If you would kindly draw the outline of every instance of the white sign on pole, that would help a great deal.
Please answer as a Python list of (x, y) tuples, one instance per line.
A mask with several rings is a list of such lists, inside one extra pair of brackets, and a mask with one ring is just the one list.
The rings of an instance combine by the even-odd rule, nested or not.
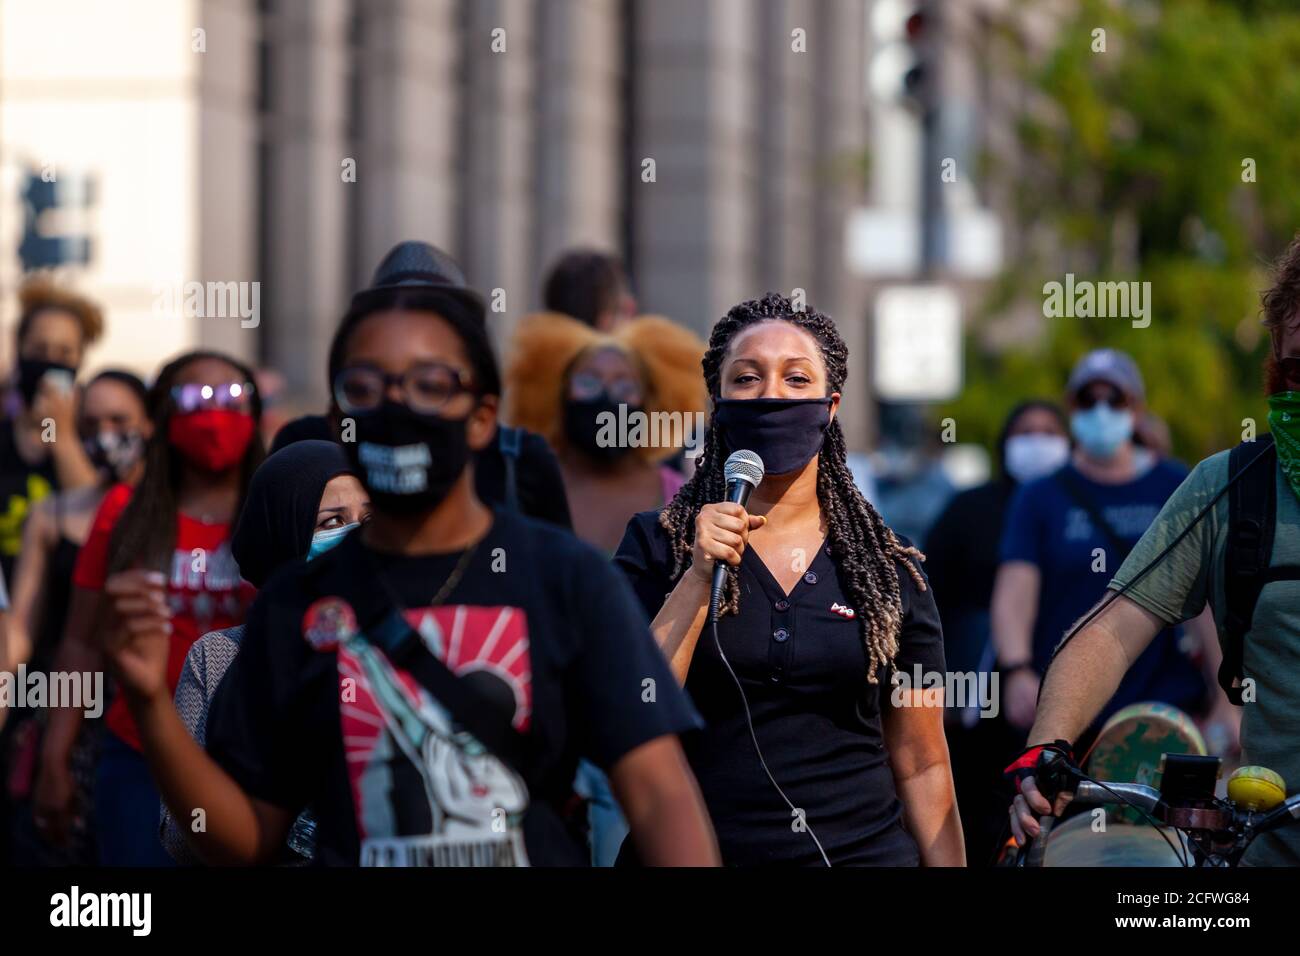
[(886, 277), (899, 278), (914, 274), (920, 269), (920, 221), (912, 210), (871, 207), (854, 209), (847, 218), (845, 253), (849, 268), (857, 275), (871, 277)]
[(960, 301), (952, 288), (937, 285), (892, 286), (881, 291), (876, 299), (874, 331), (874, 388), (879, 399), (894, 402), (938, 402), (953, 398), (960, 392), (963, 381), (963, 357)]

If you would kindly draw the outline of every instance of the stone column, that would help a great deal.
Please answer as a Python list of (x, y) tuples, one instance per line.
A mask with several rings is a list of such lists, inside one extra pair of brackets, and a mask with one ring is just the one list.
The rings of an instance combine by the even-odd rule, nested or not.
[[(759, 115), (761, 142), (761, 169), (758, 231), (758, 280), (753, 295), (772, 290), (789, 296), (794, 288), (804, 288), (810, 305), (827, 312), (826, 291), (815, 283), (814, 264), (815, 201), (819, 169), (831, 159), (817, 141), (815, 83), (817, 58), (826, 54), (827, 36), (818, 29), (816, 4), (803, 0), (764, 0), (758, 10), (762, 17), (762, 47), (756, 83), (763, 92)], [(800, 42), (803, 52), (796, 52), (795, 30), (803, 30)]]
[[(526, 312), (533, 297), (533, 196), (536, 162), (533, 107), (534, 57), (534, 4), (502, 0), (474, 0), (465, 5), (465, 29), (461, 39), (465, 104), (461, 138), (461, 238), (458, 251), (471, 284), (484, 293), (492, 310), (495, 289), (503, 290), (505, 312), (488, 312), (489, 323), (499, 347), (507, 342), (514, 325)], [(494, 37), (498, 47), (504, 39), (504, 50), (493, 52)]]
[(852, 209), (865, 203), (866, 185), (861, 159), (868, 153), (868, 107), (864, 84), (867, 26), (865, 5), (848, 0), (816, 4), (817, 35), (809, 44), (815, 43), (816, 84), (815, 137), (819, 149), (814, 168), (814, 266), (818, 308), (833, 315), (850, 351), (850, 373), (839, 416), (850, 449), (863, 450), (874, 440), (876, 428), (875, 402), (872, 393), (868, 282), (850, 272), (845, 259), (845, 223)]
[[(197, 23), (205, 32), (206, 51), (198, 56), (198, 184), (197, 209), (198, 271), (193, 278), (203, 282), (242, 283), (258, 281), (257, 148), (258, 127), (256, 79), (259, 26), (254, 0), (200, 0)], [(197, 339), (200, 347), (224, 351), (252, 364), (258, 362), (261, 328), (246, 327), (234, 317), (223, 319), (205, 318), (197, 321)], [(263, 297), (261, 311), (265, 315), (267, 303)]]
[[(757, 214), (754, 201), (759, 170), (757, 113), (760, 105), (753, 80), (758, 40), (757, 19), (748, 0), (717, 0), (708, 4), (687, 0), (639, 0), (635, 6), (633, 65), (637, 123), (634, 138), (634, 168), (627, 170), (633, 218), (633, 268), (643, 309), (664, 313), (704, 333), (734, 303), (753, 295), (756, 287)], [(657, 182), (642, 183), (639, 163), (647, 157), (655, 160)]]
[(541, 285), (546, 271), (561, 252), (575, 244), (619, 252), (622, 238), (622, 197), (625, 177), (623, 138), (623, 57), (621, 4), (613, 0), (538, 0), (536, 154), (537, 158), (534, 233), (535, 256), (530, 301), (541, 306)]
[(458, 136), (458, 89), (461, 52), (460, 25), (456, 0), (373, 0), (358, 6), (361, 17), (361, 48), (354, 67), (360, 87), (357, 133), (359, 212), (358, 280), (365, 283), (386, 251), (403, 239), (421, 239), (453, 252), (456, 244), (458, 187), (456, 159)]
[(263, 133), (269, 151), (268, 178), (264, 192), (268, 232), (262, 291), (264, 359), (286, 375), (291, 396), (323, 406), (327, 393), (326, 372), (329, 341), (346, 304), (346, 191), (358, 184), (343, 182), (347, 103), (347, 53), (348, 3), (344, 0), (278, 0), (264, 24), (270, 44), (269, 67), (270, 102)]

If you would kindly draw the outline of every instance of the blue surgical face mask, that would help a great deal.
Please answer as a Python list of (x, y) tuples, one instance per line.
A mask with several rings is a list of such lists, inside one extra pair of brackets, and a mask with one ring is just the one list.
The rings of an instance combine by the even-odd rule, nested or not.
[(338, 528), (319, 531), (313, 535), (307, 558), (310, 561), (324, 554), (336, 546), (353, 530), (360, 526), (358, 521)]
[(1101, 401), (1089, 410), (1076, 410), (1071, 417), (1071, 431), (1081, 448), (1093, 458), (1108, 459), (1114, 456), (1125, 442), (1132, 437), (1134, 426), (1133, 412), (1128, 409), (1115, 409)]

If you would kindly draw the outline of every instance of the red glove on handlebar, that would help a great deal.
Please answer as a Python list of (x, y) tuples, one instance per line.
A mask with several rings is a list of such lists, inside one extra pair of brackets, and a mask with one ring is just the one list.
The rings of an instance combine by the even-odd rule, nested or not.
[(1053, 751), (1062, 754), (1070, 764), (1074, 764), (1075, 760), (1071, 744), (1066, 740), (1058, 739), (1054, 742), (1027, 747), (1003, 772), (1003, 776), (1013, 784), (1017, 793), (1021, 793), (1021, 781), (1035, 774), (1039, 758), (1044, 751)]

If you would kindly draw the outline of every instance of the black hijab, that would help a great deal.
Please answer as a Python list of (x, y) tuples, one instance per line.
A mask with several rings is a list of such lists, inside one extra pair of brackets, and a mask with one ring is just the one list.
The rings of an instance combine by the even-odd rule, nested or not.
[(341, 446), (331, 441), (306, 440), (292, 443), (266, 458), (252, 476), (244, 505), (231, 542), (232, 553), (244, 578), (260, 589), (274, 572), (287, 563), (308, 553), (324, 488), (333, 477), (352, 473)]

